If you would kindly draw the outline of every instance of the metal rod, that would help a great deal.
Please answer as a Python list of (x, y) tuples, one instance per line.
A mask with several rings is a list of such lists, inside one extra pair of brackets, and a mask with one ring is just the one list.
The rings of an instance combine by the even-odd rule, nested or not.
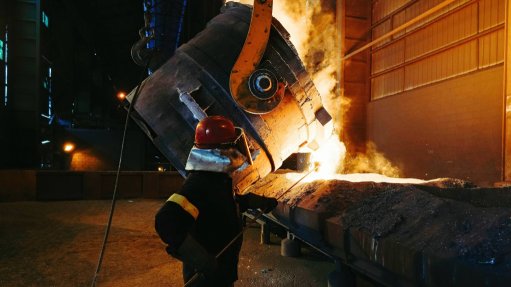
[(440, 10), (450, 4), (457, 0), (446, 0), (427, 11), (407, 22), (398, 27), (391, 31), (368, 43), (360, 48), (346, 55), (342, 59), (343, 61), (348, 59), (357, 54), (374, 45), (395, 34), (401, 31), (423, 19)]
[[(406, 34), (402, 34), (383, 44), (377, 47), (374, 47), (372, 50), (373, 53), (380, 50), (384, 49), (400, 40), (418, 32), (426, 29), (430, 26), (423, 25), (422, 26), (416, 27), (408, 31), (407, 32)], [(479, 1), (480, 0), (471, 0), (469, 1), (464, 3), (440, 15), (434, 19), (436, 23), (437, 22), (446, 18), (456, 13), (457, 13), (471, 5), (472, 5)], [(480, 27), (477, 24), (476, 27)]]
[(500, 23), (502, 24), (497, 25), (478, 33), (458, 41), (435, 50), (428, 52), (410, 60), (406, 60), (400, 64), (373, 74), (369, 77), (372, 79), (404, 67), (431, 57), (433, 56), (462, 45), (474, 40), (495, 32), (505, 28), (505, 23)]
[(388, 20), (397, 14), (403, 11), (412, 5), (417, 3), (420, 0), (412, 0), (410, 1), (405, 3), (401, 6), (387, 15), (385, 15), (385, 16), (374, 23), (372, 23), (371, 28), (372, 29), (379, 25)]

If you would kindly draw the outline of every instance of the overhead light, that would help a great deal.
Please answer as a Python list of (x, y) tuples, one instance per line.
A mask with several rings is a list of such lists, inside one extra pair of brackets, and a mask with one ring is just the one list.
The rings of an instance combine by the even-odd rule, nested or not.
[(64, 144), (63, 147), (64, 152), (69, 153), (70, 153), (75, 150), (75, 145), (73, 143), (69, 142), (68, 142)]
[(117, 98), (120, 100), (124, 100), (126, 98), (126, 94), (124, 92), (120, 91), (119, 93), (118, 91)]
[(42, 145), (50, 143), (50, 140), (45, 140), (41, 141), (41, 144), (44, 144)]

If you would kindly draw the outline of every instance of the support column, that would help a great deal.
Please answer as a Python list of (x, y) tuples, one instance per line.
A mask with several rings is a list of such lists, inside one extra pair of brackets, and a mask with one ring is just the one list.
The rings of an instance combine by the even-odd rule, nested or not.
[(511, 0), (506, 0), (505, 11), (505, 40), (504, 63), (503, 87), (504, 91), (504, 102), (503, 131), (503, 177), (504, 181), (511, 181), (511, 62), (510, 64), (511, 56), (511, 26), (510, 28), (511, 20)]

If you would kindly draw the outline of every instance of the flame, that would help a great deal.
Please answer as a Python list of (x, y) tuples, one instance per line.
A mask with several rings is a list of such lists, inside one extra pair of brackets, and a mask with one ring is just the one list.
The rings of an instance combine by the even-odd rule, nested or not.
[[(297, 0), (274, 0), (273, 5), (273, 17), (280, 21), (290, 35), (290, 40), (294, 45), (322, 98), (325, 107), (331, 115), (335, 124), (334, 129), (338, 133), (342, 124), (341, 110), (345, 108), (347, 101), (341, 101), (339, 89), (338, 70), (341, 65), (340, 60), (340, 41), (335, 23), (335, 9), (323, 9), (321, 1)], [(326, 176), (338, 172), (343, 161), (346, 151), (344, 144), (339, 139), (338, 134), (334, 134), (330, 138), (320, 149), (312, 154), (312, 161), (319, 163), (318, 173)], [(254, 0), (237, 0), (236, 2), (251, 5)]]
[[(342, 91), (339, 84), (340, 79), (341, 55), (341, 40), (337, 26), (334, 7), (328, 7), (324, 1), (300, 0), (275, 0), (273, 4), (273, 16), (278, 19), (290, 34), (290, 38), (320, 94), (324, 105), (333, 118), (335, 131), (340, 133), (343, 121), (342, 111), (349, 110), (350, 100), (342, 96)], [(356, 154), (346, 158), (346, 148), (338, 134), (334, 134), (320, 149), (312, 154), (311, 159), (312, 163), (318, 163), (316, 169), (304, 178), (301, 182), (308, 182), (320, 179), (336, 179), (354, 181), (394, 182), (409, 183), (419, 183), (424, 181), (417, 179), (401, 179), (399, 169), (386, 159), (384, 155), (378, 152), (376, 146), (372, 143), (368, 143), (365, 154)], [(251, 5), (254, 0), (237, 0), (236, 2)], [(303, 177), (302, 173), (289, 175), (297, 180)], [(354, 173), (350, 175), (342, 175), (338, 173)]]
[(342, 165), (346, 151), (344, 144), (335, 136), (333, 136), (325, 142), (321, 147), (321, 148), (311, 154), (311, 161), (316, 167), (317, 174), (321, 174), (325, 176), (325, 177), (330, 175), (335, 174), (342, 169)]
[(398, 178), (386, 176), (381, 174), (373, 173), (362, 173), (340, 174), (324, 174), (317, 172), (312, 172), (308, 175), (304, 176), (304, 173), (286, 173), (285, 175), (288, 180), (295, 182), (299, 182), (299, 184), (303, 184), (308, 183), (319, 180), (337, 180), (353, 182), (365, 182), (388, 183), (413, 184), (423, 184), (429, 181), (413, 178)]
[[(290, 38), (311, 77), (321, 96), (325, 107), (333, 117), (336, 124), (336, 129), (339, 130), (342, 122), (341, 112), (344, 108), (345, 102), (341, 101), (340, 97), (338, 73), (341, 66), (340, 49), (340, 40), (335, 21), (335, 11), (331, 7), (330, 9), (322, 7), (322, 1), (298, 0), (275, 0), (273, 3), (273, 15), (285, 28), (290, 33)], [(254, 0), (235, 0), (234, 2), (251, 5)]]
[(309, 172), (301, 173), (286, 173), (286, 177), (292, 181), (303, 183), (308, 183), (319, 180), (338, 180), (354, 182), (377, 182), (411, 184), (420, 184), (428, 181), (414, 178), (401, 178), (399, 169), (386, 159), (383, 154), (378, 152), (374, 143), (368, 143), (366, 154), (361, 154), (345, 162), (346, 150), (345, 145), (333, 135), (328, 141), (321, 146), (321, 148), (311, 154), (311, 168)]

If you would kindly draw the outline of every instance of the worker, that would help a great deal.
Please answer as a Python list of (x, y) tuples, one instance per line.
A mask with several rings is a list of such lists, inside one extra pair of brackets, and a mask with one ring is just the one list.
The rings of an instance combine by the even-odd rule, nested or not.
[(216, 255), (232, 242), (234, 238), (242, 232), (241, 212), (249, 208), (259, 208), (266, 213), (271, 211), (277, 204), (277, 200), (273, 198), (267, 198), (250, 193), (242, 196), (234, 194), (232, 184), (232, 173), (247, 166), (246, 156), (242, 154), (242, 150), (249, 150), (236, 147), (244, 135), (230, 120), (222, 116), (209, 116), (200, 121), (196, 128), (195, 135), (195, 143), (189, 155), (185, 168), (189, 173), (180, 191), (172, 195), (158, 211), (155, 218), (155, 228), (161, 239), (167, 244), (166, 251), (183, 263), (183, 277), (186, 284), (195, 275), (194, 282), (189, 282), (187, 286), (213, 286), (218, 287), (231, 286), (238, 279), (237, 270), (238, 260), (242, 242), (242, 235), (216, 259)]

